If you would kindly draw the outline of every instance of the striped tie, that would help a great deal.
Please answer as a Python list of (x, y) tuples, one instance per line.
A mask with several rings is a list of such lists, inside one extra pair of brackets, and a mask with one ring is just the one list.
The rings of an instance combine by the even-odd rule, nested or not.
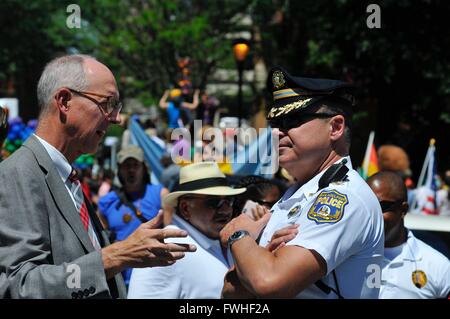
[(72, 171), (68, 179), (70, 182), (70, 189), (73, 195), (75, 202), (76, 207), (80, 214), (80, 218), (85, 229), (88, 233), (88, 235), (95, 249), (100, 250), (101, 248), (96, 235), (90, 219), (87, 207), (84, 199), (84, 195), (82, 190), (81, 183), (78, 178), (76, 170), (72, 168)]

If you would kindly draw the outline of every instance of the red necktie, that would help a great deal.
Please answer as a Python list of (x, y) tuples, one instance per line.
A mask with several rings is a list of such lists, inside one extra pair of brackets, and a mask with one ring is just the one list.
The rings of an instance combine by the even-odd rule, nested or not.
[(78, 186), (77, 190), (74, 195), (74, 199), (75, 199), (77, 208), (80, 207), (79, 209), (80, 217), (85, 229), (88, 230), (89, 224), (89, 216), (87, 207), (84, 198), (84, 193), (83, 193), (81, 184), (78, 178), (77, 173), (75, 169), (72, 169), (72, 171), (69, 177), (69, 179), (74, 185)]

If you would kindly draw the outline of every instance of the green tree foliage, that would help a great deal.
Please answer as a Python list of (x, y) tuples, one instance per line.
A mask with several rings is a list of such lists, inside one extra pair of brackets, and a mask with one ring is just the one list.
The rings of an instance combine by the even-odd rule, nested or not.
[[(369, 29), (365, 22), (370, 13), (366, 12), (367, 5), (374, 2), (342, 0), (334, 1), (256, 0), (252, 6), (255, 23), (261, 26), (263, 38), (263, 54), (268, 65), (283, 65), (294, 73), (309, 76), (332, 77), (354, 82), (359, 87), (360, 97), (359, 110), (356, 114), (354, 144), (359, 147), (356, 154), (363, 154), (369, 130), (376, 129), (378, 144), (391, 142), (404, 147), (411, 156), (415, 173), (420, 169), (429, 139), (435, 136), (443, 145), (449, 128), (450, 110), (449, 99), (450, 63), (449, 59), (450, 41), (448, 22), (450, 14), (450, 3), (446, 1), (387, 0), (378, 2), (381, 9), (381, 29)], [(437, 146), (443, 168), (449, 161), (449, 152)]]
[(187, 57), (191, 59), (190, 76), (194, 87), (204, 87), (217, 67), (235, 68), (229, 35), (241, 30), (240, 17), (248, 13), (253, 21), (252, 30), (258, 30), (261, 39), (257, 46), (252, 47), (255, 56), (262, 57), (267, 66), (283, 65), (294, 74), (337, 78), (354, 82), (360, 89), (359, 108), (355, 114), (354, 147), (356, 154), (362, 154), (370, 128), (376, 130), (377, 144), (390, 142), (403, 146), (411, 156), (415, 173), (419, 170), (430, 137), (436, 137), (440, 162), (449, 161), (450, 152), (438, 146), (444, 141), (450, 125), (449, 85), (450, 79), (450, 37), (448, 25), (450, 2), (441, 0), (379, 0), (381, 11), (381, 29), (369, 29), (366, 24), (368, 2), (345, 0), (330, 1), (318, 0), (146, 0), (81, 0), (77, 2), (81, 9), (82, 29), (70, 29), (65, 25), (68, 14), (65, 7), (73, 1), (59, 0), (2, 0), (0, 4), (0, 87), (4, 87), (4, 79), (14, 77), (22, 106), (26, 105), (25, 115), (36, 115), (38, 109), (31, 107), (37, 79), (46, 61), (58, 54), (66, 52), (80, 52), (94, 55), (111, 67), (117, 77), (122, 95), (128, 97), (139, 97), (147, 104), (156, 103), (164, 90), (177, 84), (178, 76), (177, 58)]
[(209, 77), (216, 68), (231, 59), (231, 40), (227, 39), (227, 35), (239, 29), (234, 18), (238, 12), (243, 12), (248, 5), (242, 1), (189, 1), (167, 0), (133, 1), (79, 1), (84, 24), (81, 29), (76, 30), (76, 34), (69, 37), (72, 30), (55, 28), (49, 33), (52, 38), (65, 41), (66, 46), (75, 47), (81, 52), (93, 54), (110, 66), (118, 76), (122, 93), (126, 96), (138, 96), (152, 102), (156, 102), (164, 90), (176, 85), (181, 75), (177, 62), (179, 58), (189, 57), (191, 62), (190, 67), (190, 77), (194, 87), (204, 88)]

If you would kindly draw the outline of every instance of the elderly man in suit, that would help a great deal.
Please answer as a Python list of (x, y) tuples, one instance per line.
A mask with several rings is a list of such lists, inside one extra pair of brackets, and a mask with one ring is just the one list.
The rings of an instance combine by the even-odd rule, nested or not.
[(82, 55), (70, 55), (55, 59), (46, 66), (39, 81), (37, 90), (40, 109), (39, 125), (36, 131), (22, 147), (0, 165), (0, 275), (7, 278), (6, 293), (13, 298), (125, 298), (125, 286), (119, 272), (128, 267), (146, 267), (171, 265), (187, 251), (195, 251), (195, 245), (164, 244), (164, 239), (170, 237), (186, 237), (186, 231), (155, 229), (162, 223), (162, 214), (143, 224), (126, 240), (109, 245), (108, 240), (89, 202), (84, 196), (71, 164), (81, 154), (95, 152), (109, 125), (120, 122), (121, 105), (115, 78), (107, 67), (91, 57)]

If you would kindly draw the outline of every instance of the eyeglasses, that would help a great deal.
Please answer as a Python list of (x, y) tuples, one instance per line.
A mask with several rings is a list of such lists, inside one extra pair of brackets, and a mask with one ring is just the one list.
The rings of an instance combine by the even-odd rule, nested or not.
[(383, 214), (384, 212), (393, 211), (400, 206), (403, 202), (402, 200), (399, 200), (395, 201), (379, 201)]
[[(121, 101), (115, 98), (115, 96), (108, 96), (96, 93), (84, 91), (85, 92), (75, 90), (70, 88), (68, 88), (71, 92), (78, 95), (88, 99), (95, 103), (101, 110), (104, 115), (108, 118), (114, 118), (113, 113), (114, 115), (119, 114), (121, 110), (123, 105), (122, 105)], [(108, 99), (107, 100), (103, 102), (98, 101), (95, 99), (87, 95), (92, 95), (104, 98)]]
[(212, 197), (202, 197), (186, 196), (182, 198), (189, 199), (189, 198), (194, 199), (202, 199), (204, 203), (204, 205), (208, 208), (218, 210), (224, 206), (226, 203), (229, 207), (233, 207), (235, 202), (235, 197), (228, 197), (224, 198), (216, 197), (218, 198)]
[(300, 126), (305, 123), (314, 119), (321, 119), (330, 118), (339, 114), (327, 113), (305, 113), (307, 114), (302, 114), (298, 116), (292, 115), (294, 116), (286, 116), (281, 118), (273, 119), (269, 120), (269, 123), (272, 128), (277, 128), (282, 131), (286, 131)]

